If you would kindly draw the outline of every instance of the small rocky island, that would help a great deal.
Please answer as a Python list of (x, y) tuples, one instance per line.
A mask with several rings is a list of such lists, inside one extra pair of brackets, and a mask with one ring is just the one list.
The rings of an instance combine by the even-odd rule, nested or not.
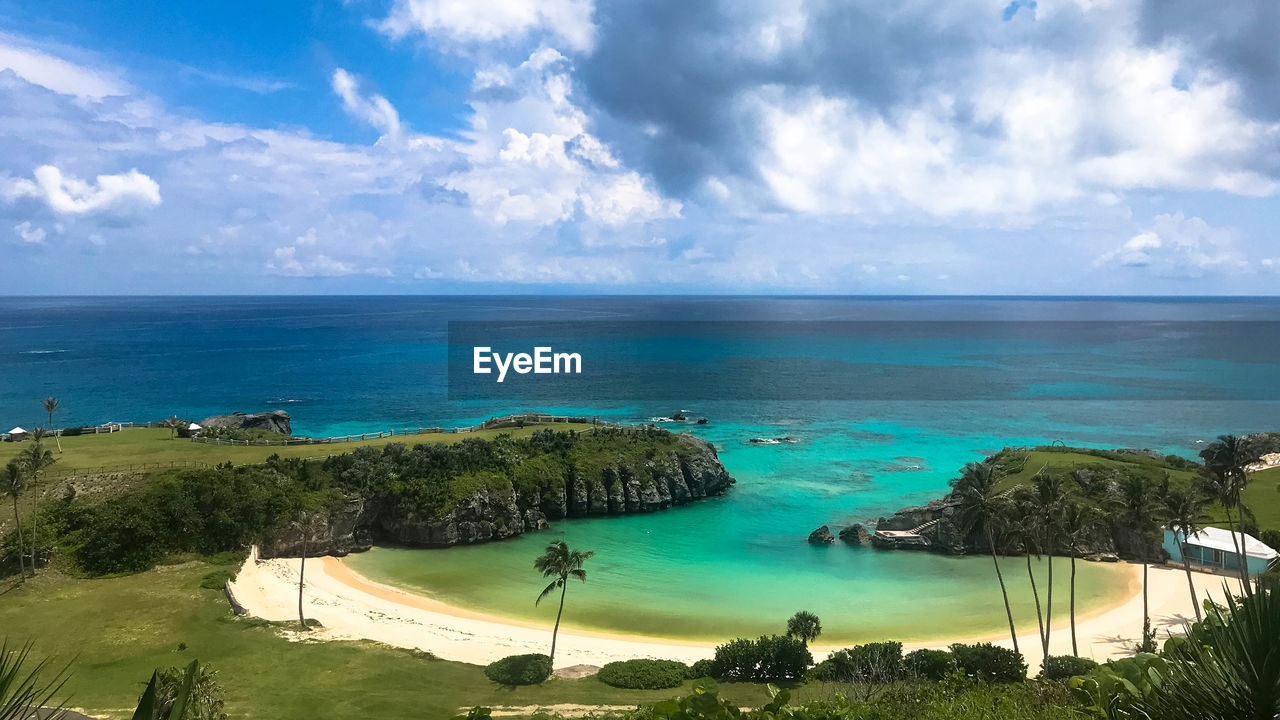
[[(339, 554), (367, 550), (376, 540), (418, 547), (444, 547), (493, 541), (548, 527), (549, 522), (565, 519), (654, 512), (722, 494), (734, 483), (708, 441), (651, 427), (603, 427), (581, 432), (539, 431), (525, 438), (468, 439), (454, 445), (424, 444), (411, 447), (399, 443), (363, 448), (328, 459), (322, 468), (344, 492), (326, 512), (317, 514), (306, 529), (307, 555)], [(259, 546), (262, 557), (300, 555), (303, 547), (303, 531), (291, 526), (263, 539)]]

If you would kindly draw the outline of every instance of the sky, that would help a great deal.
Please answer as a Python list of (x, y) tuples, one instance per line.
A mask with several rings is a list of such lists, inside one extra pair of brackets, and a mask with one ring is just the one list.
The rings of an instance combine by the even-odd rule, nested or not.
[(192, 3), (78, 0), (40, 3), (0, 0), (0, 294), (601, 293), (1275, 295), (1280, 281), (1280, 11), (1275, 0), (997, 0), (854, 2), (819, 0), (291, 0)]

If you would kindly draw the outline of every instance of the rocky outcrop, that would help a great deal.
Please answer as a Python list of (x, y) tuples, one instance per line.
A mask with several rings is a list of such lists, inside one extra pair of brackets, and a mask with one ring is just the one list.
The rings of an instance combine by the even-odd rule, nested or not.
[[(487, 489), (470, 494), (440, 516), (424, 517), (390, 504), (352, 500), (348, 507), (330, 517), (317, 519), (307, 532), (307, 555), (344, 554), (370, 548), (375, 538), (398, 544), (421, 547), (443, 547), (499, 540), (548, 527), (551, 520), (653, 512), (720, 495), (734, 483), (709, 443), (691, 436), (678, 435), (674, 448), (639, 464), (628, 464), (620, 454), (615, 465), (588, 476), (574, 471), (563, 482), (543, 490)], [(302, 533), (292, 527), (260, 542), (262, 557), (296, 556), (302, 553)]]
[(828, 545), (834, 543), (836, 538), (831, 532), (829, 526), (823, 525), (809, 534), (808, 539), (809, 544), (822, 545)]
[(229, 415), (213, 416), (203, 419), (198, 423), (205, 429), (217, 428), (246, 429), (260, 430), (287, 435), (291, 435), (291, 419), (289, 413), (279, 410), (274, 411), (249, 414), (236, 412)]
[(856, 523), (840, 530), (838, 536), (842, 541), (850, 545), (861, 546), (869, 546), (872, 542), (872, 535), (861, 523)]

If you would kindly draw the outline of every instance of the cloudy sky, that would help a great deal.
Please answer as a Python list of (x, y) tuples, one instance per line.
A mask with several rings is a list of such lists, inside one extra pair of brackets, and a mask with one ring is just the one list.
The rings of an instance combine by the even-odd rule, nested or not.
[(853, 3), (817, 0), (319, 0), (193, 3), (79, 0), (39, 3), (0, 0), (0, 294), (626, 292), (904, 294), (1276, 294), (1280, 272), (1280, 2), (1256, 0), (1219, 4), (1188, 0), (968, 0)]

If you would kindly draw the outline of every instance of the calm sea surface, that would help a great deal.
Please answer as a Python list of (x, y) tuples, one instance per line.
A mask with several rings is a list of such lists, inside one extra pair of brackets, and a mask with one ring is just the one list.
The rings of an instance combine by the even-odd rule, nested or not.
[[(542, 586), (530, 565), (541, 545), (557, 536), (594, 551), (587, 585), (570, 589), (569, 625), (705, 639), (773, 631), (796, 609), (817, 611), (831, 641), (998, 631), (1004, 619), (988, 561), (806, 545), (805, 538), (816, 526), (868, 520), (941, 494), (959, 466), (1002, 447), (1062, 442), (1097, 447), (1143, 447), (1193, 456), (1202, 441), (1220, 433), (1280, 428), (1280, 299), (1151, 300), (1124, 299), (519, 297), (242, 297), (234, 298), (10, 298), (0, 319), (0, 425), (44, 424), (39, 398), (54, 394), (62, 400), (61, 426), (283, 408), (293, 415), (295, 434), (332, 435), (410, 427), (464, 425), (497, 414), (530, 409), (593, 414), (621, 422), (642, 422), (680, 410), (709, 424), (667, 424), (713, 441), (738, 485), (723, 498), (653, 515), (557, 523), (553, 530), (498, 544), (441, 551), (382, 549), (350, 559), (365, 574), (480, 610), (540, 618), (554, 611), (532, 605)], [(561, 324), (555, 345), (579, 343), (587, 362), (620, 332), (640, 332), (638, 355), (619, 357), (606, 384), (559, 377), (563, 395), (515, 383), (471, 400), (448, 399), (447, 342), (450, 321)], [(1116, 569), (1084, 563), (1081, 584), (1085, 609), (1123, 591)], [(707, 380), (674, 396), (658, 387), (681, 388), (693, 358)], [(710, 327), (702, 338), (660, 331), (664, 327)], [(775, 329), (768, 342), (751, 342), (751, 322)], [(793, 436), (796, 444), (759, 446), (748, 439)], [(1020, 617), (1030, 618), (1022, 582), (1014, 586)], [(798, 336), (778, 342), (776, 328), (795, 322)], [(803, 388), (792, 399), (775, 388)]]

